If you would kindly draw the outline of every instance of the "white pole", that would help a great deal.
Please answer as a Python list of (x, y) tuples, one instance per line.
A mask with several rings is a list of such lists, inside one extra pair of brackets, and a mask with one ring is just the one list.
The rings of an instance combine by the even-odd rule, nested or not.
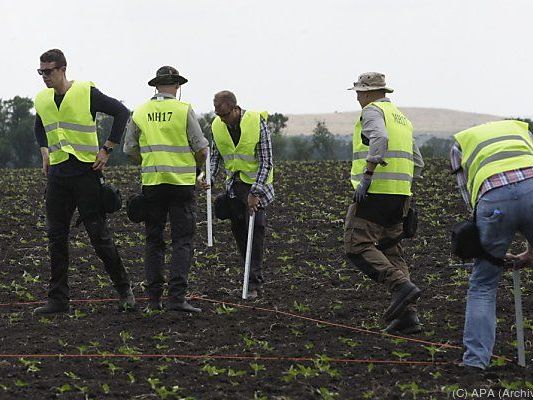
[(520, 271), (517, 269), (513, 269), (513, 288), (515, 307), (515, 322), (517, 338), (518, 361), (518, 365), (524, 367), (526, 366), (525, 359), (524, 331), (523, 322), (522, 304), (521, 293), (521, 286)]
[(251, 257), (253, 237), (254, 224), (255, 220), (255, 212), (253, 212), (249, 217), (248, 233), (247, 238), (247, 244), (245, 262), (244, 280), (243, 284), (242, 299), (247, 299), (248, 293), (249, 278)]
[[(213, 245), (212, 220), (212, 209), (211, 190), (211, 186), (207, 191), (207, 235), (208, 247), (212, 247)], [(210, 157), (210, 148), (208, 147), (207, 157), (206, 164), (206, 180), (209, 185), (211, 185)]]

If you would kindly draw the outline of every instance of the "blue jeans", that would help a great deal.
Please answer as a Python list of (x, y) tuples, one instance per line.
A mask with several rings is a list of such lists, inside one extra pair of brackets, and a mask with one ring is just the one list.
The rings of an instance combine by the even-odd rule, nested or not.
[[(499, 259), (504, 257), (517, 231), (525, 236), (529, 243), (533, 245), (533, 178), (516, 183), (510, 184), (490, 190), (482, 196), (477, 205), (476, 220), (480, 233), (481, 243), (486, 252)], [(484, 259), (476, 259), (470, 279), (467, 299), (463, 342), (466, 350), (463, 356), (463, 364), (470, 366), (484, 368), (489, 365), (495, 340), (496, 326), (496, 301), (497, 289), (503, 269)]]

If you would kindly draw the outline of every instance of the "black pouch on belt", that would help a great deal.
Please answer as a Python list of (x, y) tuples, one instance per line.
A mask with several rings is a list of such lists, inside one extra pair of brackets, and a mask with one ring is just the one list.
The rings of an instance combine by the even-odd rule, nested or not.
[(102, 183), (101, 188), (101, 198), (103, 210), (107, 213), (114, 213), (122, 208), (122, 198), (119, 189), (113, 185), (108, 183)]
[(214, 213), (217, 218), (223, 220), (230, 219), (232, 216), (232, 209), (231, 198), (225, 193), (220, 195), (215, 199), (214, 206)]
[(462, 221), (457, 223), (452, 227), (451, 238), (452, 251), (454, 255), (464, 260), (481, 257), (484, 252), (481, 245), (480, 239), (479, 230), (475, 222), (469, 221)]
[(463, 260), (469, 260), (475, 258), (483, 258), (498, 266), (503, 266), (505, 262), (504, 260), (493, 256), (486, 252), (483, 248), (481, 242), (479, 229), (474, 221), (464, 221), (457, 223), (452, 227), (451, 237), (452, 253)]

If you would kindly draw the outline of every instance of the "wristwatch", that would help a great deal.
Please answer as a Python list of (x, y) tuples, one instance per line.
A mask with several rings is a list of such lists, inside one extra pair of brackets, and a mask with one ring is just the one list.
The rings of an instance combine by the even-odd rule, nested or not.
[(111, 154), (113, 152), (113, 148), (111, 147), (109, 147), (105, 145), (103, 145), (102, 148), (105, 152), (106, 151), (107, 154)]
[(365, 175), (372, 176), (374, 173), (374, 171), (371, 171), (366, 168), (365, 168), (363, 172)]

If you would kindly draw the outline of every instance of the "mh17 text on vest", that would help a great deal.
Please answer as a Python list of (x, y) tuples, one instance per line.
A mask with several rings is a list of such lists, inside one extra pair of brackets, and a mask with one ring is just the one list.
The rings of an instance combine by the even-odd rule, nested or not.
[(173, 113), (174, 112), (170, 111), (168, 112), (155, 112), (147, 113), (147, 116), (148, 122), (165, 122), (170, 121)]

